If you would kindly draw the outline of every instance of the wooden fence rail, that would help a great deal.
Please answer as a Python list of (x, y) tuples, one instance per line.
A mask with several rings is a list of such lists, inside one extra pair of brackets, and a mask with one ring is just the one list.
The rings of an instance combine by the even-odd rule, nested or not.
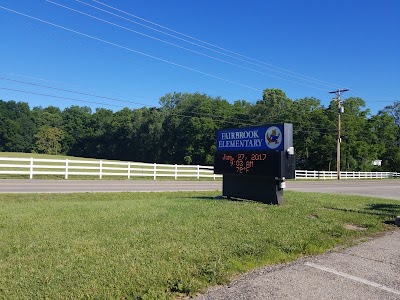
[[(133, 177), (149, 177), (155, 180), (161, 177), (171, 177), (176, 180), (179, 178), (193, 178), (197, 179), (204, 178), (214, 179), (223, 177), (213, 173), (213, 166), (189, 165), (174, 165), (150, 163), (126, 162), (120, 162), (97, 160), (48, 159), (30, 158), (14, 158), (0, 157), (0, 175), (28, 175), (31, 180), (36, 175), (55, 175), (62, 176), (67, 179), (71, 176), (93, 176), (102, 179), (106, 176), (116, 176), (125, 177), (129, 179)], [(349, 172), (341, 171), (341, 179), (367, 179), (400, 178), (400, 173), (394, 172)], [(318, 171), (296, 170), (296, 179), (310, 179), (329, 180), (338, 178), (336, 171)]]
[[(341, 179), (375, 179), (396, 178), (400, 178), (400, 173), (394, 172), (354, 172), (340, 171)], [(295, 174), (296, 179), (313, 179), (326, 180), (337, 179), (337, 171), (314, 171), (300, 170), (296, 170), (296, 176)]]
[(67, 179), (72, 175), (77, 176), (94, 176), (101, 179), (106, 176), (116, 176), (125, 177), (129, 179), (133, 177), (151, 177), (155, 180), (160, 177), (172, 177), (176, 180), (179, 178), (210, 178), (214, 180), (222, 176), (213, 173), (213, 166), (189, 165), (173, 165), (150, 163), (124, 162), (118, 162), (98, 160), (45, 159), (29, 158), (12, 158), (0, 157), (0, 175), (28, 175), (31, 180), (36, 175), (60, 175)]

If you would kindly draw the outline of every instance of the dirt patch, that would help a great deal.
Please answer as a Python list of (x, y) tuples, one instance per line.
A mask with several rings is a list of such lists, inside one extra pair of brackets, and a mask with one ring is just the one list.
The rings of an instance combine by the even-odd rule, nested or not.
[(319, 219), (320, 217), (319, 216), (315, 214), (310, 214), (312, 215), (308, 215), (308, 218), (313, 219)]
[(346, 224), (345, 223), (344, 228), (350, 230), (363, 231), (367, 230), (367, 228), (357, 225), (351, 224)]

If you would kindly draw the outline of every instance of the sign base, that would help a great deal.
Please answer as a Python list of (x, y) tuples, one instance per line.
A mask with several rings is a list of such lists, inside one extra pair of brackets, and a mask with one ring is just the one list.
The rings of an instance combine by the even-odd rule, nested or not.
[(230, 198), (235, 198), (251, 200), (268, 204), (272, 204), (279, 205), (283, 204), (283, 190), (280, 185), (282, 181), (278, 180), (273, 177), (244, 175), (236, 174), (223, 174), (223, 191), (222, 196)]

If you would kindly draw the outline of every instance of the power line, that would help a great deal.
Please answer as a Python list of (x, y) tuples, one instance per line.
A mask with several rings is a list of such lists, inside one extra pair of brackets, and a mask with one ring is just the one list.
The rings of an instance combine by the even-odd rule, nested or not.
[[(93, 97), (103, 99), (120, 102), (138, 105), (141, 105), (147, 107), (151, 107), (150, 105), (143, 103), (133, 101), (123, 100), (106, 96), (97, 95), (73, 90), (60, 88), (56, 87), (43, 85), (25, 81), (18, 80), (2, 77), (0, 77), (0, 80), (25, 84), (43, 88), (66, 92), (73, 93), (81, 95)], [(192, 114), (213, 117), (226, 118), (223, 116), (221, 116), (210, 114), (193, 112)], [(243, 119), (231, 118), (232, 120), (239, 121), (248, 121)], [(65, 98), (69, 100), (74, 100), (74, 98)], [(117, 107), (123, 107), (121, 106), (111, 105)], [(102, 103), (92, 102), (95, 103), (100, 104)], [(15, 90), (18, 91), (22, 91), (20, 90)]]
[(95, 104), (108, 106), (112, 107), (116, 107), (123, 108), (123, 106), (116, 105), (105, 103), (98, 102), (92, 101), (84, 100), (73, 98), (46, 94), (29, 91), (23, 90), (0, 87), (0, 89), (5, 90), (23, 93), (37, 95), (47, 97), (51, 97), (59, 99), (75, 101), (80, 102)]
[[(83, 92), (60, 88), (49, 86), (37, 84), (35, 83), (18, 80), (8, 78), (0, 77), (0, 80), (4, 80), (6, 81), (20, 83), (50, 89), (82, 95), (98, 98), (114, 101), (138, 105), (142, 105), (146, 107), (150, 107), (150, 105), (138, 102), (123, 100), (115, 98), (104, 96), (87, 93)], [(117, 107), (122, 107), (124, 106), (112, 105), (103, 103), (95, 102), (80, 100), (73, 98), (63, 97), (51, 95), (42, 94), (31, 92), (21, 90), (17, 90), (9, 89), (3, 88), (9, 90), (40, 95), (45, 96), (53, 97), (70, 100), (90, 103), (107, 105)], [(192, 112), (193, 115), (198, 115), (212, 117), (222, 118), (226, 118), (225, 116), (221, 116), (213, 114), (204, 113)], [(229, 118), (232, 120), (242, 122), (248, 120), (233, 118)]]
[[(319, 90), (326, 91), (325, 89), (320, 88), (299, 82), (274, 75), (250, 68), (234, 63), (200, 52), (172, 43), (141, 32), (131, 29), (109, 21), (99, 18), (76, 9), (54, 2), (50, 0), (45, 0), (45, 1), (63, 8), (83, 15), (105, 23), (146, 37), (178, 48), (218, 61), (227, 64), (247, 70), (278, 79), (290, 82)], [(77, 0), (75, 1), (82, 2)]]
[[(286, 69), (270, 64), (264, 62), (224, 48), (218, 46), (196, 38), (192, 36), (185, 34), (167, 27), (163, 26), (159, 24), (117, 8), (106, 4), (99, 1), (93, 0), (92, 1), (114, 10), (125, 14), (140, 20), (177, 34), (202, 43), (233, 54), (247, 59), (259, 63), (259, 64), (256, 64), (224, 53), (192, 42), (145, 25), (130, 19), (125, 18), (121, 16), (102, 9), (79, 0), (75, 0), (75, 1), (107, 13), (118, 17), (128, 21), (175, 38), (208, 50), (213, 51), (220, 54), (257, 66), (262, 67), (260, 64), (269, 66), (283, 71), (285, 72), (281, 72), (268, 68), (267, 69), (289, 76), (293, 76), (287, 73), (298, 75), (293, 77), (304, 80), (305, 77), (311, 82), (318, 82), (323, 83), (322, 85), (329, 87), (335, 87), (340, 86), (340, 84), (332, 83), (328, 82), (318, 79)], [(357, 89), (352, 88), (352, 92), (360, 93)], [(372, 102), (392, 102), (390, 101), (369, 101)]]
[[(55, 87), (24, 81), (2, 77), (0, 75), (0, 80), (18, 83), (49, 89), (65, 92), (73, 93), (81, 95), (114, 101), (131, 104), (140, 105), (147, 107), (152, 107), (147, 104), (134, 101), (124, 100), (107, 96), (100, 95), (79, 91), (74, 90)], [(225, 119), (226, 117), (224, 116), (208, 113), (191, 112), (190, 115), (184, 115), (180, 114), (180, 116), (186, 116), (191, 117), (195, 115), (198, 116), (203, 116), (207, 117)], [(248, 120), (234, 117), (230, 117), (229, 120), (234, 120), (228, 122), (230, 123), (241, 122), (246, 125), (253, 125), (257, 124), (257, 120)], [(287, 119), (283, 119), (278, 115), (274, 118), (269, 118), (268, 122), (279, 123), (283, 123), (288, 121)], [(324, 130), (331, 130), (331, 128), (316, 124), (307, 128), (311, 129)], [(314, 123), (308, 115), (303, 116), (306, 118), (309, 123)], [(299, 121), (290, 121), (294, 124), (299, 124), (303, 125), (303, 123)], [(240, 115), (249, 117), (249, 114), (240, 114)], [(113, 105), (109, 105), (116, 107), (122, 107), (124, 106)], [(65, 98), (69, 100), (73, 100), (76, 98)], [(98, 102), (92, 102), (98, 104), (103, 104)], [(81, 103), (86, 101), (80, 100)], [(15, 91), (21, 91), (20, 89)]]
[(7, 74), (6, 72), (6, 76), (7, 75), (13, 76), (26, 78), (40, 81), (50, 82), (55, 83), (64, 84), (72, 86), (74, 86), (69, 83), (63, 82), (51, 80), (40, 78), (29, 76), (22, 75), (18, 74), (9, 73)]
[[(16, 11), (0, 6), (0, 8), (22, 15), (26, 17), (30, 18), (61, 28), (65, 30), (71, 31), (77, 34), (83, 35), (91, 38), (96, 39), (105, 43), (111, 44), (118, 47), (127, 49), (125, 48), (128, 48), (120, 45), (116, 45), (108, 41), (103, 40), (78, 32), (75, 31), (68, 28), (65, 28), (59, 25), (48, 22)], [(201, 73), (208, 76), (214, 77), (214, 78), (229, 82), (233, 84), (237, 84), (252, 89), (256, 91), (262, 91), (257, 89), (256, 88), (247, 86), (240, 83), (234, 82), (221, 77), (220, 77), (197, 70), (181, 65), (155, 57), (149, 55), (145, 53), (138, 53), (140, 54), (151, 57), (152, 58), (164, 61), (167, 63), (169, 63), (180, 66), (180, 67), (191, 70), (195, 72)], [(367, 101), (370, 102), (385, 102), (390, 103), (393, 101), (381, 101), (377, 100), (379, 101)], [(132, 51), (137, 53), (140, 52), (133, 49), (128, 49)]]
[(82, 92), (66, 89), (59, 88), (50, 86), (42, 85), (34, 83), (23, 81), (12, 79), (1, 77), (0, 76), (0, 80), (3, 80), (13, 82), (21, 83), (39, 87), (43, 87), (49, 89), (50, 89), (67, 92), (78, 94), (88, 96), (99, 98), (109, 100), (126, 103), (141, 105), (146, 106), (150, 106), (148, 105), (143, 103), (125, 100), (103, 96)]
[[(74, 90), (55, 87), (19, 80), (12, 79), (3, 77), (0, 76), (0, 80), (18, 83), (23, 84), (55, 90), (65, 92), (73, 93), (81, 95), (87, 96), (130, 104), (141, 105), (145, 107), (151, 107), (150, 105), (143, 103), (134, 101), (124, 100), (107, 96), (100, 95), (79, 91)], [(228, 117), (220, 115), (210, 113), (190, 112), (190, 115), (179, 114), (179, 116), (191, 117), (196, 116), (209, 117), (213, 119), (218, 117), (218, 121), (223, 121), (234, 124), (240, 123), (244, 125), (254, 125), (259, 124), (254, 115), (252, 120), (244, 119), (233, 117)], [(90, 101), (80, 100), (73, 98), (63, 97), (51, 95), (43, 94), (39, 95), (45, 95), (48, 97), (53, 97), (75, 101), (91, 103), (116, 107), (122, 108), (123, 106), (107, 104), (103, 103)], [(320, 132), (330, 132), (335, 131), (335, 129), (317, 124), (312, 125), (314, 126), (308, 126), (306, 130), (300, 130), (305, 131), (308, 129), (315, 129)], [(280, 118), (280, 116), (276, 116), (275, 118), (269, 118), (268, 123), (284, 123), (289, 121), (286, 118)], [(303, 117), (306, 118), (309, 123), (315, 123), (315, 121), (312, 121), (308, 115), (304, 115)], [(299, 121), (290, 121), (293, 124), (300, 124), (303, 128), (304, 124)], [(35, 94), (34, 92), (27, 91), (18, 89), (13, 91), (19, 91), (21, 92)], [(249, 114), (239, 114), (243, 116), (251, 117)], [(51, 80), (43, 79), (44, 80), (52, 82), (56, 82)]]
[[(75, 1), (94, 8), (113, 15), (124, 19), (139, 25), (164, 34), (186, 42), (220, 54), (245, 62), (251, 64), (271, 70), (275, 72), (283, 74), (307, 81), (318, 83), (325, 86), (330, 87), (335, 87), (339, 85), (331, 83), (317, 79), (286, 69), (270, 64), (264, 62), (221, 47), (215, 45), (182, 33), (161, 25), (150, 21), (114, 7), (106, 4), (99, 1), (93, 0), (92, 1), (114, 10), (125, 14), (148, 23), (180, 35), (224, 51), (235, 55), (241, 57), (248, 59), (246, 60), (242, 59), (216, 50), (181, 38), (156, 29), (123, 17), (118, 15), (89, 4), (79, 0), (75, 0)], [(270, 68), (278, 69), (283, 71), (278, 71)], [(296, 75), (290, 75), (290, 73), (294, 74)], [(267, 66), (271, 68), (265, 67)]]
[(1, 6), (0, 8), (23, 16), (58, 28), (80, 35), (100, 42), (114, 46), (119, 48), (151, 58), (160, 61), (191, 71), (204, 75), (217, 79), (246, 88), (260, 92), (263, 92), (260, 89), (250, 86), (243, 84), (218, 76), (202, 71), (180, 64), (148, 54), (128, 47), (124, 46), (102, 39), (80, 32), (60, 25), (43, 20), (20, 12)]
[[(209, 113), (191, 112), (184, 114), (174, 111), (172, 111), (172, 114), (179, 117), (190, 118), (195, 116), (206, 117), (210, 118), (214, 121), (221, 121), (225, 123), (232, 124), (236, 125), (241, 124), (245, 126), (251, 126), (260, 125), (256, 119), (249, 120), (230, 117)], [(51, 94), (40, 93), (21, 89), (17, 89), (2, 87), (0, 89), (22, 93), (42, 96), (52, 98), (67, 100), (78, 102), (94, 104), (107, 106), (121, 108), (125, 108), (124, 106), (94, 101), (85, 100), (69, 97), (62, 96)], [(0, 78), (1, 80), (5, 80), (13, 82), (21, 83), (60, 91), (64, 91), (73, 93), (95, 97), (114, 101), (118, 101), (127, 103), (140, 104), (137, 102), (127, 101), (114, 98), (97, 95), (90, 94), (82, 92), (75, 91), (46, 86), (22, 81), (3, 78)], [(330, 133), (336, 131), (328, 127), (323, 127), (316, 125), (312, 126), (308, 126), (307, 129), (302, 130), (297, 128), (296, 132), (306, 132), (313, 129), (321, 133)], [(267, 121), (270, 123), (283, 123), (288, 120), (275, 118), (271, 118)], [(301, 124), (301, 122), (294, 121), (293, 124)], [(144, 105), (148, 107), (150, 105)], [(311, 120), (308, 121), (312, 122)]]
[[(60, 99), (73, 101), (94, 104), (103, 105), (113, 107), (121, 108), (125, 108), (124, 106), (105, 103), (85, 100), (68, 97), (47, 94), (29, 91), (25, 90), (8, 88), (4, 87), (0, 87), (0, 89), (10, 91), (22, 93), (42, 96)], [(209, 117), (215, 121), (223, 121), (227, 123), (237, 124), (238, 122), (242, 122), (243, 125), (253, 125), (255, 124), (251, 122), (249, 123), (243, 123), (245, 120), (230, 118), (227, 120), (221, 120), (221, 119), (226, 117), (210, 114), (193, 112), (189, 113), (192, 115), (183, 114), (175, 112), (172, 113), (175, 115), (181, 117), (191, 118), (194, 115), (198, 115), (205, 116)], [(215, 120), (215, 117), (221, 118), (219, 119)], [(235, 121), (230, 121), (230, 120), (234, 120)], [(83, 94), (85, 93), (80, 93)]]
[[(395, 100), (393, 101), (388, 101), (374, 100), (370, 100), (367, 102), (378, 102), (387, 103), (391, 103), (395, 102)], [(1, 8), (12, 11), (12, 10), (2, 7)], [(254, 90), (258, 91), (260, 90), (258, 90), (254, 88)], [(81, 2), (81, 1), (76, 0), (76, 1)], [(18, 12), (13, 11), (13, 12), (18, 13)], [(57, 26), (59, 25), (53, 24)], [(214, 76), (211, 74), (210, 74), (210, 75)], [(268, 75), (270, 74), (265, 74)], [(224, 80), (226, 79), (221, 79)], [(20, 12), (19, 14), (21, 14)], [(24, 15), (23, 13), (22, 15)], [(41, 21), (43, 21), (42, 19)], [(45, 20), (44, 22), (46, 22)], [(67, 28), (66, 30), (68, 30)], [(354, 92), (354, 89), (353, 90)]]

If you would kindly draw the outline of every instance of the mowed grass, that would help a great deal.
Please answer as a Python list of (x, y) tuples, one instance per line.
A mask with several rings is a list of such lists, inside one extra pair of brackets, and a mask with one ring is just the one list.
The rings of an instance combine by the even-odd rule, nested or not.
[(97, 161), (98, 159), (85, 158), (81, 157), (77, 157), (62, 155), (51, 155), (45, 154), (31, 153), (11, 152), (0, 152), (0, 157), (19, 158), (30, 158), (51, 159), (61, 159), (80, 160)]
[(351, 196), (301, 193), (287, 191), (284, 206), (273, 206), (247, 201), (216, 200), (217, 192), (157, 193), (101, 193), (63, 194), (0, 194), (0, 299), (167, 299), (195, 294), (209, 286), (226, 282), (235, 275), (253, 268), (265, 265), (291, 261), (306, 255), (318, 254), (339, 245), (351, 245), (356, 241), (394, 227), (388, 223), (400, 212), (400, 205), (398, 201)]

